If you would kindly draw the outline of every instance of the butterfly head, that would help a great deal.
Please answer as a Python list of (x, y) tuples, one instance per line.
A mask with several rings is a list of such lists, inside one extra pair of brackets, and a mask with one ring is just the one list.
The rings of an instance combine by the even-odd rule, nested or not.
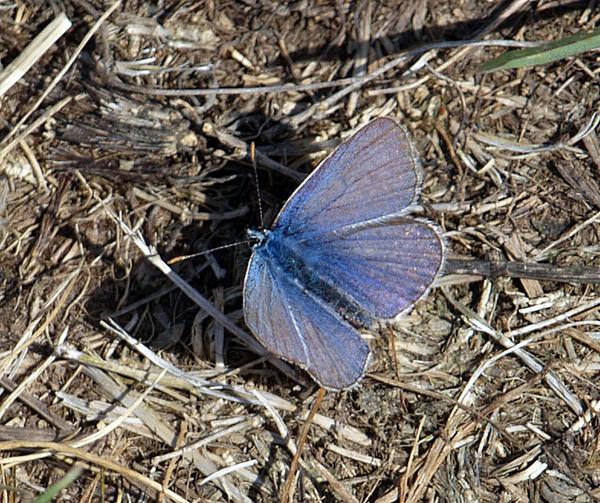
[(265, 243), (271, 233), (271, 230), (259, 229), (248, 229), (247, 234), (250, 240), (254, 241), (253, 247), (259, 246)]

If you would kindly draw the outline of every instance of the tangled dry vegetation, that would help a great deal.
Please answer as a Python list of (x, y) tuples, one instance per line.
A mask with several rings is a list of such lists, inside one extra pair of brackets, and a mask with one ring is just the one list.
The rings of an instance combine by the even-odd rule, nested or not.
[[(145, 258), (123, 226), (136, 230), (165, 260), (245, 240), (245, 231), (260, 224), (249, 146), (256, 143), (260, 188), (267, 224), (300, 180), (342, 139), (377, 116), (393, 116), (411, 130), (426, 169), (422, 212), (444, 227), (450, 260), (437, 288), (394, 328), (371, 339), (375, 360), (360, 387), (340, 394), (327, 393), (309, 429), (291, 494), (296, 501), (592, 501), (600, 495), (597, 376), (600, 369), (600, 297), (597, 290), (600, 223), (600, 146), (595, 129), (600, 98), (598, 52), (543, 66), (481, 75), (477, 65), (503, 51), (497, 40), (551, 40), (593, 28), (599, 18), (594, 1), (487, 2), (482, 0), (424, 1), (179, 1), (175, 2), (76, 0), (0, 0), (0, 58), (6, 68), (62, 10), (73, 24), (0, 99), (0, 272), (2, 501), (30, 501), (78, 466), (82, 472), (62, 493), (60, 501), (113, 501), (146, 497), (158, 501), (275, 501), (288, 498), (281, 491), (318, 388), (298, 371), (250, 348), (241, 312), (241, 288), (249, 251), (248, 245), (225, 248), (171, 266), (201, 297), (194, 302)], [(481, 47), (458, 42), (447, 48), (427, 44), (467, 39), (489, 41)]]

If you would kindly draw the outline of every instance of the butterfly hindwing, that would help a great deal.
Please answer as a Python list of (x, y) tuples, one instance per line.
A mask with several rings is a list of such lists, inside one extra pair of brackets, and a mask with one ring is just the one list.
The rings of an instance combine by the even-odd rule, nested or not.
[(296, 284), (287, 273), (283, 273), (263, 250), (257, 250), (252, 256), (246, 276), (244, 288), (244, 311), (246, 323), (264, 347), (272, 353), (297, 364), (307, 370), (316, 381), (327, 388), (336, 389), (346, 388), (357, 382), (362, 376), (370, 354), (368, 346), (355, 329), (348, 325), (334, 312), (328, 309)]
[(419, 299), (426, 294), (442, 266), (443, 243), (439, 229), (432, 224), (411, 219), (403, 218), (393, 221), (365, 226), (345, 227), (343, 232), (322, 235), (299, 243), (289, 242), (295, 255), (303, 256), (323, 282), (334, 285), (337, 290), (357, 304), (373, 318), (391, 319), (406, 311)]

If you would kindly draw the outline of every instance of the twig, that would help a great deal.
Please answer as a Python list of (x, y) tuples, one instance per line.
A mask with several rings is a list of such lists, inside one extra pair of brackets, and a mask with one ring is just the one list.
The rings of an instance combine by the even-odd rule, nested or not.
[(381, 68), (370, 74), (360, 77), (356, 77), (333, 80), (328, 82), (323, 82), (304, 84), (286, 84), (269, 86), (235, 87), (217, 87), (202, 89), (166, 89), (145, 87), (116, 82), (110, 83), (115, 87), (122, 90), (144, 94), (166, 96), (195, 96), (259, 94), (307, 92), (350, 85), (356, 85), (354, 89), (344, 93), (345, 95), (367, 82), (372, 80), (411, 57), (417, 56), (430, 50), (463, 47), (504, 47), (519, 48), (536, 47), (548, 41), (529, 42), (506, 40), (497, 40), (479, 41), (462, 41), (440, 42), (428, 44), (407, 51), (386, 65), (385, 70), (381, 72)]
[(445, 274), (467, 274), (493, 278), (500, 277), (523, 278), (550, 281), (584, 284), (600, 284), (600, 271), (597, 267), (579, 266), (557, 266), (553, 264), (544, 264), (532, 262), (509, 262), (457, 259), (446, 259)]
[(296, 473), (300, 459), (307, 437), (309, 429), (318, 410), (326, 392), (324, 388), (320, 387), (317, 396), (309, 415), (302, 426), (297, 443), (297, 450), (292, 459), (286, 482), (283, 487), (281, 494), (280, 501), (284, 503), (290, 502), (293, 492), (293, 486)]
[(49, 49), (53, 45), (58, 41), (71, 26), (71, 22), (63, 11), (39, 33), (27, 46), (5, 69), (0, 72), (0, 97), (17, 82), (22, 78), (25, 74)]

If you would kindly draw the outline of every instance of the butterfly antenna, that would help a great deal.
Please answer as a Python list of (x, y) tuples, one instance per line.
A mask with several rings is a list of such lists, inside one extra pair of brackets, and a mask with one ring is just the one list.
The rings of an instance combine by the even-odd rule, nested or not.
[(245, 244), (250, 244), (253, 242), (250, 240), (244, 240), (232, 243), (231, 243), (210, 249), (205, 251), (187, 255), (178, 256), (171, 259), (166, 262), (170, 265), (192, 258), (205, 255), (221, 250)]
[(264, 222), (264, 217), (260, 190), (259, 183), (257, 167), (255, 145), (253, 141), (250, 145), (250, 156), (253, 168), (255, 183), (257, 193), (258, 209), (259, 209), (260, 227), (261, 231), (265, 229)]

